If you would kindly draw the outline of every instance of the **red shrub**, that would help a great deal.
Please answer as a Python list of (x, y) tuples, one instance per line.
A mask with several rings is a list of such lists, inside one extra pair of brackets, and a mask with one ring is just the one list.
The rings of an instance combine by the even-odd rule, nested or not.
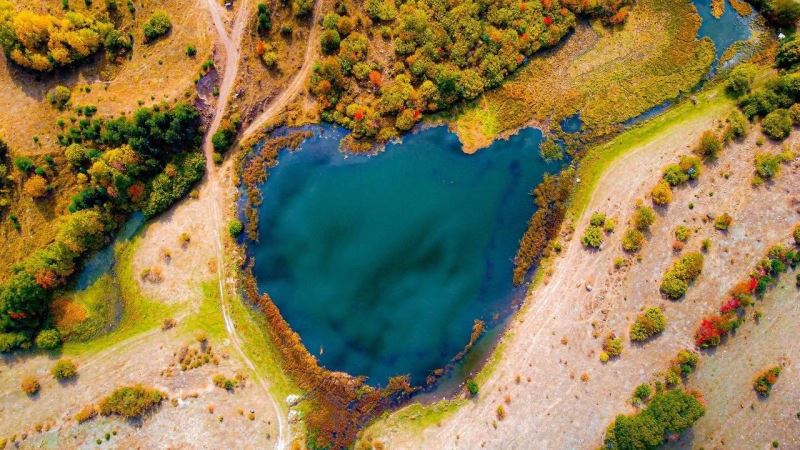
[(697, 346), (703, 348), (712, 347), (718, 345), (722, 336), (726, 334), (725, 327), (725, 320), (719, 316), (713, 316), (708, 318), (704, 318), (701, 322), (695, 334)]
[(377, 87), (380, 87), (382, 83), (382, 75), (379, 71), (374, 70), (369, 73), (369, 79), (372, 84)]
[(548, 26), (552, 24), (552, 19), (549, 17), (545, 16), (544, 19), (544, 24)]
[(724, 303), (720, 309), (720, 312), (724, 314), (729, 312), (734, 311), (741, 307), (742, 305), (739, 299), (735, 298), (730, 298)]

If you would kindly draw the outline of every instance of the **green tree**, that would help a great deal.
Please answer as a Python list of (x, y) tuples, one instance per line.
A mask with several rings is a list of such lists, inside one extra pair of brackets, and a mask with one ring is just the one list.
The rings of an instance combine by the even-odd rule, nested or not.
[(337, 30), (333, 29), (327, 29), (320, 35), (320, 40), (322, 51), (326, 54), (331, 54), (335, 53), (339, 50), (341, 39), (339, 34)]
[(782, 140), (789, 136), (791, 132), (793, 123), (789, 110), (780, 108), (771, 112), (765, 116), (761, 123), (763, 132), (772, 139)]
[(750, 63), (745, 63), (737, 66), (729, 73), (726, 85), (726, 90), (736, 97), (743, 95), (749, 92), (757, 72), (756, 66)]
[(150, 17), (143, 27), (143, 31), (146, 41), (150, 42), (169, 33), (172, 27), (172, 24), (170, 19), (166, 12), (162, 10), (156, 10)]

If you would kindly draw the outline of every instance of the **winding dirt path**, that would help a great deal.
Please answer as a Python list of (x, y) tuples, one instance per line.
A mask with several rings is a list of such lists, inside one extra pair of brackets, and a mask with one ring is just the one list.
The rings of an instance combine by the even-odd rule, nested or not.
[[(255, 373), (257, 380), (272, 402), (278, 422), (278, 436), (275, 447), (280, 449), (286, 448), (291, 439), (286, 418), (282, 415), (280, 407), (270, 393), (268, 385), (242, 349), (241, 339), (230, 316), (225, 299), (226, 290), (224, 285), (226, 280), (222, 232), (224, 225), (221, 211), (218, 204), (225, 204), (225, 192), (221, 178), (213, 159), (214, 150), (212, 140), (213, 135), (219, 128), (226, 111), (238, 72), (241, 55), (241, 40), (247, 21), (248, 1), (244, 0), (240, 6), (233, 23), (231, 36), (227, 35), (221, 15), (221, 6), (214, 0), (206, 0), (219, 39), (225, 50), (225, 64), (220, 83), (218, 102), (215, 108), (213, 118), (204, 138), (203, 149), (206, 159), (207, 179), (211, 199), (209, 219), (213, 222), (213, 233), (216, 250), (217, 271), (222, 311), (226, 329), (232, 343), (247, 366)], [(319, 20), (322, 8), (322, 1), (318, 0), (315, 4), (311, 25), (311, 30), (307, 44), (302, 67), (289, 84), (269, 105), (242, 134), (242, 139), (246, 139), (254, 134), (268, 121), (280, 112), (297, 94), (304, 84), (314, 60), (317, 39), (314, 26)]]
[(314, 26), (319, 22), (322, 12), (323, 0), (316, 0), (311, 21), (311, 26), (304, 55), (304, 60), (302, 66), (287, 86), (249, 126), (242, 133), (240, 141), (245, 141), (252, 136), (260, 131), (263, 126), (271, 119), (279, 113), (299, 92), (304, 86), (317, 55), (319, 27)]

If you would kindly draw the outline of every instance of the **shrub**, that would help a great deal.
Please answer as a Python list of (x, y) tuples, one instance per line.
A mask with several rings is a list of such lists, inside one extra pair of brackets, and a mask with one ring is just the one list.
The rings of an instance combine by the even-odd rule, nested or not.
[(606, 218), (606, 219), (603, 225), (603, 230), (607, 233), (612, 233), (615, 231), (616, 225), (616, 221), (612, 218)]
[(789, 109), (790, 116), (792, 120), (793, 125), (797, 126), (800, 125), (800, 103), (794, 103)]
[(156, 10), (144, 25), (143, 30), (146, 42), (150, 42), (169, 33), (172, 27), (170, 19), (166, 12), (162, 10)]
[(590, 220), (590, 225), (598, 227), (602, 227), (605, 224), (606, 218), (605, 214), (600, 212), (595, 212), (591, 215)]
[(74, 417), (76, 421), (80, 424), (85, 422), (93, 418), (97, 415), (97, 408), (93, 405), (89, 405), (82, 408)]
[(778, 175), (780, 171), (782, 159), (780, 155), (774, 155), (767, 153), (760, 152), (755, 154), (755, 168), (758, 176), (764, 179), (771, 179)]
[(680, 225), (676, 227), (674, 232), (675, 236), (678, 241), (685, 242), (688, 240), (692, 233), (690, 228), (684, 225)]
[(647, 400), (650, 396), (652, 392), (651, 393), (651, 388), (649, 384), (643, 383), (636, 387), (634, 391), (634, 398), (643, 401)]
[(229, 223), (228, 227), (228, 231), (231, 237), (236, 237), (240, 235), (243, 230), (243, 226), (242, 222), (237, 219), (232, 219)]
[(32, 396), (39, 392), (41, 387), (39, 381), (33, 376), (25, 376), (20, 383), (20, 387), (23, 392), (27, 394)]
[(587, 228), (584, 234), (581, 239), (584, 246), (592, 248), (600, 248), (602, 244), (603, 240), (603, 234), (602, 229), (598, 226), (591, 225)]
[(24, 190), (26, 194), (35, 199), (39, 199), (45, 197), (49, 192), (49, 186), (47, 180), (43, 177), (39, 175), (33, 175), (25, 182), (24, 186)]
[(55, 329), (48, 329), (40, 332), (36, 338), (35, 341), (36, 346), (42, 349), (49, 350), (57, 348), (61, 345), (61, 337), (59, 332)]
[(648, 230), (655, 221), (655, 213), (652, 208), (645, 206), (639, 206), (634, 213), (633, 218), (633, 222), (637, 230), (644, 232)]
[(625, 251), (630, 252), (638, 252), (641, 248), (643, 244), (644, 240), (644, 236), (642, 232), (636, 229), (631, 228), (627, 230), (623, 236), (622, 241), (622, 246)]
[(765, 116), (761, 123), (763, 132), (772, 139), (779, 140), (785, 139), (791, 133), (792, 127), (792, 119), (788, 110), (780, 108), (771, 112)]
[(713, 131), (707, 130), (702, 134), (698, 143), (694, 151), (697, 155), (707, 159), (715, 159), (722, 149), (722, 143), (719, 137)]
[(726, 120), (727, 126), (725, 132), (725, 140), (728, 141), (742, 138), (747, 136), (749, 128), (749, 125), (746, 118), (739, 109), (734, 109), (729, 115)]
[(47, 99), (51, 105), (59, 110), (64, 110), (67, 106), (71, 98), (71, 93), (70, 89), (61, 85), (59, 85), (47, 92)]
[(702, 270), (704, 259), (701, 253), (695, 252), (690, 252), (675, 261), (665, 274), (660, 287), (661, 293), (671, 299), (679, 299), (684, 295), (688, 289), (688, 285), (696, 280)]
[(728, 230), (733, 221), (733, 219), (729, 214), (725, 213), (716, 218), (714, 224), (716, 229), (719, 230), (724, 231)]
[(772, 388), (776, 382), (782, 370), (780, 366), (775, 366), (761, 372), (754, 381), (753, 386), (754, 390), (762, 397), (769, 397)]
[(197, 52), (196, 48), (195, 46), (190, 44), (190, 45), (187, 46), (186, 51), (186, 55), (191, 58), (193, 58), (196, 56)]
[(609, 333), (606, 337), (603, 343), (603, 350), (608, 356), (612, 358), (620, 356), (623, 350), (623, 344), (622, 339), (618, 337), (613, 333)]
[(793, 237), (796, 244), (799, 245), (800, 245), (800, 224), (797, 224), (794, 229), (793, 233)]
[(23, 173), (27, 173), (31, 171), (35, 168), (35, 165), (31, 159), (27, 157), (21, 156), (15, 158), (13, 162), (15, 167)]
[(749, 92), (756, 75), (757, 69), (755, 65), (748, 63), (737, 65), (730, 73), (726, 85), (726, 90), (734, 96), (738, 97)]
[(64, 381), (74, 377), (77, 375), (77, 368), (75, 364), (72, 360), (65, 358), (60, 358), (54, 365), (51, 369), (51, 373), (54, 378), (59, 381)]
[(212, 377), (212, 381), (214, 385), (220, 388), (228, 391), (232, 391), (235, 386), (235, 381), (226, 377), (221, 374), (217, 374)]
[(673, 360), (672, 363), (672, 367), (679, 371), (682, 376), (686, 376), (692, 373), (696, 367), (699, 360), (699, 356), (697, 353), (687, 349), (681, 349)]
[(630, 337), (632, 341), (638, 342), (642, 342), (659, 333), (663, 332), (666, 326), (666, 318), (659, 307), (654, 306), (646, 309), (644, 313), (639, 315), (636, 319), (630, 330)]
[(651, 192), (651, 196), (653, 203), (660, 206), (664, 206), (669, 204), (672, 200), (672, 193), (670, 185), (666, 180), (662, 180), (658, 182)]
[(156, 408), (162, 401), (166, 397), (164, 393), (156, 389), (138, 384), (137, 385), (120, 387), (115, 390), (109, 395), (100, 401), (99, 406), (100, 414), (107, 416), (110, 415), (118, 415), (128, 419), (141, 417), (144, 414)]
[(233, 143), (236, 136), (236, 132), (235, 128), (231, 127), (223, 127), (212, 135), (212, 144), (214, 149), (218, 152), (223, 152), (229, 149)]
[(474, 397), (478, 395), (479, 393), (479, 386), (475, 380), (474, 379), (470, 379), (466, 381), (466, 386), (468, 393), (469, 391), (470, 396)]
[(630, 449), (653, 450), (661, 447), (668, 434), (677, 434), (692, 426), (692, 424), (705, 414), (705, 406), (694, 396), (680, 389), (675, 389), (656, 393), (644, 409), (638, 413), (628, 416), (619, 414), (606, 431), (604, 443), (607, 450), (625, 450)]
[(799, 41), (796, 36), (794, 38), (785, 40), (780, 46), (775, 57), (775, 63), (778, 68), (794, 69), (800, 62), (800, 39)]

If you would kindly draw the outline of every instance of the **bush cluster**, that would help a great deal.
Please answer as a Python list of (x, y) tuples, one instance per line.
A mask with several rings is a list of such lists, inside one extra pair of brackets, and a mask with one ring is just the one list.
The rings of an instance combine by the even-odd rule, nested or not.
[(618, 337), (613, 333), (609, 333), (604, 340), (603, 345), (603, 351), (611, 358), (619, 357), (622, 353), (623, 349), (623, 344), (622, 339)]
[(671, 299), (678, 299), (684, 296), (688, 288), (689, 284), (695, 281), (700, 274), (702, 270), (704, 259), (702, 254), (698, 252), (691, 252), (684, 255), (672, 264), (669, 270), (665, 273), (660, 286), (660, 292)]
[(662, 310), (658, 307), (648, 307), (643, 314), (638, 315), (630, 330), (630, 337), (632, 341), (639, 342), (645, 341), (655, 335), (664, 331), (667, 322)]
[(118, 415), (128, 419), (137, 418), (154, 409), (166, 398), (166, 394), (156, 389), (138, 384), (131, 386), (126, 386), (118, 388), (106, 397), (101, 400), (99, 404), (99, 412), (103, 415)]
[(605, 448), (612, 450), (639, 449), (648, 450), (660, 448), (665, 441), (668, 434), (677, 434), (692, 426), (692, 424), (705, 414), (705, 407), (695, 396), (681, 389), (676, 389), (656, 393), (643, 410), (633, 415), (619, 415), (606, 431), (605, 442)]
[(777, 381), (782, 371), (781, 366), (774, 366), (763, 371), (757, 376), (753, 383), (754, 390), (762, 397), (769, 397), (772, 388)]

